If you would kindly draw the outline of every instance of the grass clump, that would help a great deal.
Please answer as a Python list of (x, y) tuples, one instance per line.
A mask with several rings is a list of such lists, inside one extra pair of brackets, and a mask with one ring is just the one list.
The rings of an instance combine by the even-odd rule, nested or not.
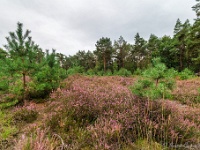
[(17, 135), (18, 131), (18, 129), (14, 124), (14, 122), (11, 115), (8, 113), (4, 111), (0, 110), (0, 121), (1, 119), (0, 124), (0, 149), (4, 149), (8, 148), (11, 144), (12, 145), (13, 138)]

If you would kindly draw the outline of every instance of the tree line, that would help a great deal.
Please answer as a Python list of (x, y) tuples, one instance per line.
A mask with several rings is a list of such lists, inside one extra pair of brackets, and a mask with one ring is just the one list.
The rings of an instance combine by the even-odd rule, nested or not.
[(75, 55), (71, 56), (65, 56), (61, 54), (58, 54), (58, 57), (62, 63), (64, 68), (68, 69), (75, 66), (81, 66), (84, 71), (92, 70), (94, 72), (102, 71), (104, 72), (109, 71), (114, 72), (124, 68), (132, 72), (138, 69), (142, 69), (147, 68), (150, 63), (151, 65), (151, 60), (156, 57), (160, 57), (162, 62), (165, 63), (168, 68), (174, 68), (179, 71), (183, 71), (186, 67), (195, 72), (200, 72), (200, 17), (199, 19), (200, 14), (199, 11), (200, 7), (199, 0), (196, 0), (197, 4), (191, 8), (196, 12), (196, 17), (193, 24), (190, 23), (188, 19), (184, 22), (179, 19), (177, 19), (174, 29), (174, 33), (172, 37), (165, 35), (162, 37), (158, 37), (152, 33), (147, 41), (141, 37), (139, 33), (136, 34), (134, 38), (134, 44), (128, 43), (121, 35), (118, 40), (114, 40), (113, 44), (111, 39), (107, 37), (103, 37), (98, 40), (95, 45), (96, 49), (93, 51), (88, 51), (82, 50), (78, 51)]

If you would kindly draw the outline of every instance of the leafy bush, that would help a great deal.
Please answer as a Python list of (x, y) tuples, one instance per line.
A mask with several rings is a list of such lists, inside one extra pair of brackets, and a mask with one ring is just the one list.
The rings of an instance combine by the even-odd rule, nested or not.
[(141, 75), (142, 74), (142, 70), (138, 68), (134, 71), (134, 75)]
[(125, 68), (121, 68), (116, 74), (116, 75), (123, 76), (127, 77), (132, 75), (132, 73), (126, 69)]
[(107, 76), (112, 76), (112, 71), (110, 69), (106, 70), (106, 72), (102, 75)]
[(45, 66), (42, 68), (36, 73), (31, 81), (29, 81), (28, 86), (28, 91), (27, 91), (29, 98), (35, 99), (44, 98), (48, 97), (51, 91), (56, 89), (60, 86), (61, 82), (66, 76), (66, 72), (64, 69), (60, 68), (53, 68), (46, 66)]
[(89, 75), (93, 76), (94, 75), (96, 74), (94, 69), (91, 69), (87, 70), (86, 74)]
[(68, 69), (67, 71), (67, 75), (72, 75), (80, 73), (83, 73), (84, 72), (84, 68), (80, 66), (75, 66), (73, 67)]
[(101, 71), (97, 71), (97, 75), (99, 76), (103, 76), (104, 75), (104, 71), (102, 69)]

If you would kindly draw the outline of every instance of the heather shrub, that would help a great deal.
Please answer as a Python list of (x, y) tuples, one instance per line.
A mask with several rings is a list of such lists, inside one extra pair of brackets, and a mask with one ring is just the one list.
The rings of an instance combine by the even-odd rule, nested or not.
[(90, 78), (86, 78), (84, 77), (74, 81), (72, 86), (71, 88), (72, 94), (71, 92), (73, 99), (69, 102), (69, 106), (70, 104), (72, 109), (73, 107), (75, 110), (76, 115), (81, 118), (90, 118), (90, 120), (94, 120), (101, 114), (105, 111), (109, 109), (115, 108), (116, 109), (120, 109), (121, 105), (124, 102), (130, 100), (132, 95), (130, 91), (125, 87), (121, 85), (116, 85), (111, 81), (109, 81), (109, 78), (101, 78), (97, 79), (97, 77)]
[(185, 80), (177, 81), (176, 85), (177, 84), (176, 88), (172, 91), (173, 97), (174, 99), (179, 101), (183, 104), (192, 105), (198, 104), (200, 101), (200, 93), (198, 89), (199, 89), (200, 85), (200, 80), (194, 79), (187, 79), (189, 80)]
[[(186, 117), (181, 111), (177, 111), (178, 107), (174, 106), (174, 108), (168, 100), (167, 103), (157, 100), (162, 99), (170, 98), (172, 90), (174, 86), (174, 82), (173, 78), (176, 76), (176, 72), (172, 69), (168, 70), (165, 65), (159, 62), (159, 59), (153, 59), (153, 68), (146, 69), (143, 73), (143, 78), (137, 81), (132, 88), (132, 92), (141, 98), (145, 100), (147, 98), (146, 102), (144, 102), (145, 107), (141, 110), (141, 102), (138, 101), (140, 111), (138, 113), (142, 114), (142, 116), (139, 115), (138, 119), (138, 123), (139, 128), (136, 134), (140, 138), (150, 140), (148, 139), (152, 139), (157, 142), (166, 144), (173, 143), (180, 144), (188, 142), (195, 143), (200, 139), (198, 138), (199, 132), (198, 125), (193, 122), (195, 121), (189, 121)], [(157, 101), (148, 101), (153, 99)]]
[(59, 134), (61, 139), (63, 139), (63, 143), (65, 143), (66, 144), (68, 149), (82, 149), (80, 148), (90, 149), (89, 147), (92, 145), (91, 140), (91, 135), (86, 128), (88, 123), (88, 121), (81, 118), (74, 117), (74, 112), (71, 110), (73, 109), (63, 109), (60, 111), (55, 111), (57, 112), (47, 117), (45, 123), (46, 121), (46, 127), (49, 128), (49, 132), (53, 134), (54, 133)]
[[(168, 124), (169, 129), (168, 133), (170, 134), (170, 139), (177, 137), (176, 138), (176, 142), (180, 144), (187, 143), (191, 144), (198, 143), (200, 139), (199, 121), (196, 121), (200, 119), (200, 114), (198, 108), (196, 111), (194, 108), (187, 106), (182, 105), (176, 102), (169, 101), (165, 101), (167, 102), (164, 102), (164, 112), (169, 112), (169, 114), (166, 113), (168, 117), (168, 121), (169, 125)], [(175, 143), (175, 141), (171, 141), (171, 143)]]
[(62, 137), (61, 139), (59, 135), (54, 135), (49, 137), (48, 130), (37, 129), (35, 132), (30, 135), (22, 135), (20, 139), (16, 141), (14, 149), (17, 150), (48, 150), (63, 149), (67, 149), (67, 147), (63, 142)]
[[(47, 117), (48, 122), (47, 127), (50, 127), (50, 131), (59, 134), (67, 145), (72, 149), (122, 149), (136, 149), (140, 147), (140, 143), (144, 143), (144, 148), (161, 148), (161, 145), (169, 146), (171, 144), (198, 143), (199, 139), (199, 120), (200, 120), (198, 111), (188, 107), (188, 113), (185, 113), (186, 108), (182, 109), (183, 105), (172, 101), (167, 100), (163, 101), (159, 99), (152, 101), (144, 96), (134, 96), (128, 87), (135, 82), (135, 79), (116, 76), (104, 77), (85, 77), (78, 75), (80, 76), (72, 76), (65, 80), (66, 85), (58, 91), (51, 94), (52, 104), (47, 107), (53, 107), (49, 110), (52, 114)], [(147, 78), (148, 80), (141, 82), (141, 89), (148, 88), (152, 84), (156, 82)]]

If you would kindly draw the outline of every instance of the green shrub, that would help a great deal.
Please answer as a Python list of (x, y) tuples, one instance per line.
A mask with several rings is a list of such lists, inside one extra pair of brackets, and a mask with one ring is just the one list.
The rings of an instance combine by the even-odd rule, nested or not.
[(104, 71), (102, 70), (100, 71), (98, 71), (97, 74), (99, 76), (103, 76), (104, 75)]
[(151, 99), (168, 98), (172, 97), (171, 96), (171, 90), (173, 89), (175, 82), (173, 78), (175, 76), (175, 72), (173, 69), (169, 69), (169, 71), (165, 65), (166, 64), (161, 63), (159, 58), (155, 58), (154, 60), (153, 58), (153, 67), (149, 68), (146, 70), (142, 72), (143, 79), (137, 81), (132, 88), (131, 87), (133, 93), (139, 96), (143, 97), (147, 97)]
[(49, 96), (49, 95), (51, 91), (56, 89), (60, 86), (61, 82), (61, 80), (65, 78), (66, 76), (66, 72), (64, 69), (60, 68), (51, 68), (47, 66), (45, 67), (44, 67), (33, 76), (32, 80), (28, 82), (27, 87), (28, 87), (27, 92), (27, 97), (28, 95), (30, 99), (43, 99)]
[(11, 115), (5, 112), (1, 111), (0, 112), (0, 121), (1, 119), (0, 124), (0, 142), (3, 140), (5, 140), (12, 137), (12, 136), (18, 132), (17, 128), (15, 127), (12, 119)]
[[(7, 79), (4, 79), (4, 80), (0, 80), (0, 91), (5, 91), (8, 90), (9, 87), (9, 83)], [(0, 77), (1, 78), (1, 77)], [(2, 79), (3, 79), (3, 78)]]
[(112, 71), (109, 69), (102, 75), (107, 76), (112, 76)]
[(134, 75), (141, 75), (142, 74), (142, 70), (138, 68), (134, 71)]
[(16, 99), (15, 100), (7, 102), (0, 103), (0, 109), (5, 109), (16, 105), (19, 101)]
[(95, 71), (96, 70), (90, 69), (88, 70), (87, 70), (86, 74), (89, 75), (93, 76), (94, 75), (96, 74)]
[(115, 74), (121, 76), (126, 76), (127, 77), (132, 75), (132, 73), (126, 69), (124, 68), (122, 68)]
[(181, 72), (179, 74), (180, 79), (183, 80), (184, 80), (194, 77), (194, 73), (190, 70), (187, 68), (185, 69)]
[(67, 75), (71, 75), (75, 74), (82, 73), (84, 72), (84, 68), (80, 66), (74, 66), (76, 67), (69, 68), (67, 71)]
[(139, 150), (139, 149), (144, 150), (162, 150), (163, 149), (161, 144), (160, 144), (156, 142), (150, 141), (150, 142), (146, 140), (139, 140), (141, 139), (137, 140), (134, 144), (134, 149), (138, 149)]

